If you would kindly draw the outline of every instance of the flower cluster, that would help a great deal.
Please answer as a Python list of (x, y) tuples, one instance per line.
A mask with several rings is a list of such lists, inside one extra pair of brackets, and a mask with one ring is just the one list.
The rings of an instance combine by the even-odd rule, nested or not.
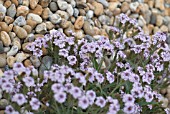
[[(164, 108), (161, 106), (162, 102), (161, 101), (163, 97), (159, 93), (160, 89), (169, 83), (167, 78), (170, 71), (170, 66), (168, 61), (170, 60), (170, 49), (166, 43), (166, 34), (159, 32), (152, 36), (145, 35), (141, 28), (137, 25), (136, 20), (130, 18), (123, 14), (122, 14), (117, 18), (118, 22), (114, 25), (117, 27), (110, 27), (109, 38), (103, 36), (99, 36), (95, 39), (91, 41), (85, 38), (78, 40), (74, 37), (74, 33), (70, 31), (71, 35), (67, 36), (61, 31), (51, 29), (50, 34), (46, 34), (43, 38), (39, 38), (27, 46), (28, 50), (32, 51), (34, 55), (41, 58), (43, 54), (42, 48), (47, 48), (49, 54), (54, 60), (54, 64), (52, 65), (50, 70), (45, 70), (43, 76), (37, 76), (37, 70), (33, 67), (24, 67), (22, 63), (15, 63), (12, 70), (5, 71), (4, 76), (0, 78), (0, 89), (2, 89), (4, 93), (4, 97), (9, 100), (11, 104), (6, 107), (5, 112), (8, 114), (15, 113), (17, 114), (22, 113), (26, 114), (41, 113), (55, 113), (59, 114), (64, 113), (87, 114), (92, 113), (102, 113), (113, 114), (122, 113), (131, 114), (163, 112)], [(168, 112), (168, 108), (164, 111)]]

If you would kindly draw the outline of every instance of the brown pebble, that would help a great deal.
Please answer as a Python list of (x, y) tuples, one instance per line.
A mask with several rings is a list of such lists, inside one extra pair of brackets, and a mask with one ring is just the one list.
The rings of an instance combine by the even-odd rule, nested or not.
[(9, 0), (5, 1), (4, 5), (7, 9), (8, 8), (11, 6), (11, 2), (12, 1)]
[(15, 6), (18, 6), (18, 0), (11, 0), (13, 4), (14, 2)]
[(32, 29), (33, 28), (29, 25), (24, 25), (23, 27), (27, 32), (28, 34), (31, 33)]
[(7, 46), (11, 45), (11, 40), (8, 34), (6, 33), (8, 32), (2, 31), (1, 30), (0, 36), (1, 40), (5, 46)]
[(2, 22), (0, 22), (0, 31), (3, 31), (10, 32), (10, 27), (6, 24), (8, 23)]
[(33, 9), (36, 7), (39, 1), (40, 0), (30, 0), (30, 8)]
[(46, 19), (50, 17), (48, 16), (52, 13), (49, 8), (44, 8), (41, 16), (42, 16), (43, 19)]
[(15, 20), (13, 18), (9, 16), (5, 16), (5, 17), (4, 21), (8, 24), (10, 24)]
[(104, 8), (102, 4), (97, 2), (93, 2), (92, 4), (94, 7), (94, 14), (97, 16), (101, 15), (102, 13), (103, 15)]
[(27, 67), (32, 66), (32, 64), (30, 60), (28, 59), (27, 58), (24, 62), (24, 66)]
[(8, 57), (7, 58), (7, 64), (10, 65), (8, 66), (12, 68), (14, 63), (15, 63), (16, 59), (14, 58), (16, 57), (10, 56)]
[(127, 2), (123, 2), (121, 6), (121, 11), (124, 13), (128, 11), (129, 9), (129, 4)]
[(43, 11), (43, 9), (41, 5), (37, 5), (35, 9), (30, 11), (30, 13), (35, 13), (33, 14), (41, 15)]
[(161, 31), (164, 32), (168, 32), (168, 27), (164, 25), (163, 24), (160, 28)]
[(50, 30), (54, 28), (55, 27), (50, 21), (46, 21), (48, 22), (45, 22), (47, 29)]
[(27, 21), (26, 19), (27, 25), (30, 25), (33, 30), (37, 24), (36, 21), (29, 19)]
[(29, 12), (29, 8), (26, 6), (19, 6), (17, 9), (17, 16), (26, 16)]
[(27, 33), (26, 30), (21, 27), (17, 26), (16, 25), (13, 29), (13, 30), (19, 38), (23, 39), (27, 37)]
[(81, 29), (82, 28), (84, 23), (84, 19), (83, 16), (79, 16), (75, 22), (74, 25), (75, 29)]

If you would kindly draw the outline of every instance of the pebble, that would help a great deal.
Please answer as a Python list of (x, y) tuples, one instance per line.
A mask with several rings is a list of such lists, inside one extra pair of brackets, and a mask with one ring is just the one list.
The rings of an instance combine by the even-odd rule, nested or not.
[(39, 73), (41, 77), (42, 76), (45, 70), (50, 69), (51, 65), (52, 65), (53, 61), (52, 57), (48, 56), (44, 56), (42, 59), (41, 64), (39, 69)]
[(155, 0), (155, 8), (159, 8), (160, 10), (164, 10), (165, 9), (164, 4), (164, 0)]
[(12, 68), (14, 63), (16, 62), (16, 61), (15, 57), (11, 56), (8, 56), (7, 58), (7, 62), (8, 66)]
[(29, 8), (26, 6), (21, 6), (17, 7), (17, 12), (16, 16), (26, 16), (29, 12)]
[(76, 30), (75, 33), (76, 33), (75, 36), (77, 39), (82, 39), (84, 36), (84, 31), (82, 30)]
[(15, 55), (16, 62), (22, 62), (30, 56), (30, 55), (22, 52), (21, 53), (17, 53), (16, 57)]
[(109, 2), (109, 4), (108, 8), (110, 11), (114, 11), (117, 7), (117, 6), (121, 4), (118, 2)]
[(54, 12), (58, 10), (58, 7), (56, 2), (51, 2), (49, 6), (50, 10)]
[(3, 43), (4, 42), (0, 41), (0, 54), (4, 53), (4, 48)]
[(40, 0), (30, 0), (30, 8), (33, 9), (36, 7), (39, 1)]
[[(70, 18), (68, 13), (64, 11), (60, 10), (59, 10), (56, 12), (59, 16), (60, 14), (60, 17), (65, 19), (68, 20)], [(73, 16), (72, 15), (72, 17), (73, 17)]]
[(24, 66), (27, 67), (33, 66), (30, 60), (28, 59), (27, 58), (24, 62)]
[(30, 12), (27, 16), (27, 19), (32, 19), (32, 20), (37, 22), (37, 24), (38, 24), (42, 23), (42, 19), (39, 15), (31, 13)]
[(1, 108), (5, 108), (9, 103), (9, 101), (5, 99), (0, 99), (0, 106)]
[(161, 15), (157, 15), (156, 24), (157, 26), (161, 26), (163, 23), (163, 17)]
[(66, 10), (70, 16), (73, 16), (74, 12), (74, 11), (73, 7), (69, 4), (68, 5), (67, 10)]
[(6, 13), (6, 7), (1, 4), (0, 5), (0, 20), (1, 22), (4, 18)]
[(7, 16), (9, 16), (13, 18), (15, 17), (16, 13), (16, 8), (15, 4), (12, 4), (7, 10)]
[(143, 17), (145, 20), (148, 25), (151, 19), (151, 14), (152, 14), (150, 10), (146, 11), (145, 11), (142, 16), (143, 16)]
[(139, 26), (144, 27), (142, 26), (146, 25), (146, 22), (144, 18), (142, 18), (144, 17), (140, 15), (139, 18), (138, 22)]
[(60, 10), (66, 10), (68, 6), (67, 2), (62, 0), (58, 0), (57, 3)]
[(11, 24), (14, 20), (13, 18), (9, 16), (5, 16), (4, 20), (7, 24)]
[(98, 18), (101, 24), (102, 23), (104, 25), (110, 25), (110, 18), (109, 17), (105, 15), (100, 15), (102, 16), (98, 16), (100, 17)]
[(157, 19), (157, 15), (154, 13), (151, 14), (150, 24), (156, 25)]
[(97, 2), (93, 2), (92, 4), (94, 7), (94, 14), (97, 16), (101, 15), (102, 14), (103, 14), (104, 9), (103, 5)]
[(99, 3), (103, 4), (104, 7), (108, 7), (109, 5), (109, 3), (105, 0), (97, 0), (97, 2), (101, 2)]
[(74, 17), (78, 17), (79, 14), (79, 10), (76, 8), (74, 8), (74, 12), (73, 15)]
[(13, 27), (13, 30), (19, 38), (23, 39), (27, 37), (27, 33), (26, 30), (21, 27), (17, 26)]
[(91, 25), (88, 21), (85, 21), (83, 27), (85, 34), (93, 36), (94, 34), (95, 36), (95, 31), (94, 31), (92, 26)]
[(49, 20), (54, 24), (57, 24), (61, 22), (61, 18), (60, 15), (56, 14), (53, 14), (49, 16)]
[(69, 27), (71, 22), (64, 19), (63, 18), (60, 24), (60, 26), (64, 29), (68, 28)]
[(6, 33), (8, 32), (2, 31), (1, 30), (0, 37), (5, 47), (6, 46), (10, 46), (11, 44), (11, 40), (8, 34)]
[(139, 3), (137, 2), (132, 2), (134, 3), (130, 3), (129, 8), (130, 6), (131, 11), (135, 12), (137, 8), (139, 5)]
[(48, 22), (45, 22), (47, 29), (47, 30), (51, 30), (55, 27), (50, 21), (46, 21)]
[(76, 30), (77, 29), (81, 29), (83, 27), (84, 21), (84, 20), (83, 16), (79, 16), (75, 22), (74, 26)]
[(17, 17), (15, 21), (13, 23), (14, 26), (22, 26), (26, 25), (26, 22), (25, 17), (21, 16)]
[(7, 62), (6, 57), (7, 59), (7, 57), (6, 53), (2, 53), (4, 54), (0, 54), (0, 65), (1, 69), (3, 66), (4, 68)]
[(30, 3), (30, 1), (28, 0), (23, 0), (22, 6), (23, 5), (28, 7)]
[(11, 1), (7, 0), (9, 1), (5, 1), (4, 6), (7, 8), (11, 6)]
[(21, 44), (20, 39), (16, 37), (15, 39), (14, 37), (12, 44), (17, 46), (20, 51), (21, 47)]
[(44, 8), (48, 7), (48, 6), (51, 1), (52, 0), (41, 0), (40, 3), (40, 5)]
[(163, 102), (162, 107), (167, 107), (168, 105), (168, 99), (166, 98), (162, 98), (161, 101)]
[(39, 61), (38, 57), (34, 56), (31, 56), (30, 59), (31, 62), (35, 68), (38, 68), (41, 64), (40, 59)]
[(15, 45), (11, 47), (13, 48), (9, 49), (11, 50), (7, 52), (7, 56), (12, 56), (17, 54), (18, 50), (18, 46)]
[(124, 13), (128, 11), (129, 9), (129, 4), (127, 2), (123, 2), (121, 6), (121, 11)]
[(46, 24), (44, 23), (40, 23), (42, 24), (37, 25), (35, 29), (36, 33), (43, 34), (45, 34), (47, 30)]
[(25, 25), (22, 27), (26, 30), (27, 34), (31, 33), (32, 31), (32, 27), (29, 25)]
[(52, 14), (52, 13), (49, 8), (44, 8), (42, 14), (42, 18), (44, 19), (48, 19), (50, 17), (48, 16)]
[(160, 29), (162, 32), (166, 32), (167, 34), (168, 30), (168, 27), (164, 25), (163, 24), (160, 28)]
[(30, 13), (35, 13), (33, 14), (41, 15), (43, 11), (43, 9), (41, 5), (37, 5), (35, 9), (30, 11)]
[(93, 18), (94, 14), (95, 13), (91, 10), (89, 10), (86, 15), (86, 17), (90, 19)]
[(32, 29), (34, 29), (37, 24), (37, 22), (31, 19), (28, 19), (27, 21), (26, 19), (27, 25), (31, 26)]
[(13, 4), (14, 2), (15, 6), (18, 6), (19, 2), (18, 4), (18, 0), (11, 0)]

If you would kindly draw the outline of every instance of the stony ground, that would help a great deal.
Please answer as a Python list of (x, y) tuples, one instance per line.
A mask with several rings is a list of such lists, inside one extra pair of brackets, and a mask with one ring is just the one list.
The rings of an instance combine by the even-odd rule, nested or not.
[[(144, 30), (146, 34), (152, 34), (158, 31), (170, 32), (170, 0), (0, 0), (0, 69), (0, 76), (2, 76), (4, 71), (8, 69), (13, 66), (14, 62), (23, 62), (25, 66), (33, 65), (33, 66), (42, 70), (41, 64), (42, 62), (50, 66), (52, 63), (48, 56), (43, 57), (41, 61), (36, 57), (31, 54), (26, 48), (26, 45), (30, 43), (38, 37), (42, 37), (48, 31), (52, 29), (59, 29), (69, 36), (69, 30), (75, 31), (76, 37), (80, 39), (83, 37), (94, 37), (97, 35), (103, 35), (107, 36), (108, 28), (110, 26), (114, 23), (115, 16), (121, 13), (125, 13), (131, 17), (137, 19), (139, 24)], [(170, 86), (166, 89), (162, 90), (162, 94), (163, 94), (167, 97), (165, 100), (168, 107), (168, 100), (170, 103)], [(47, 53), (46, 49), (42, 52), (46, 55)], [(170, 34), (169, 37), (168, 43), (170, 43)]]

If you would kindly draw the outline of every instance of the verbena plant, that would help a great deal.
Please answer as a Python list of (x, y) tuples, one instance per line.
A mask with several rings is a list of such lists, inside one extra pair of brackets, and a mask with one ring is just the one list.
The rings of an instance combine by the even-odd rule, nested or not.
[(42, 57), (43, 55), (42, 47), (48, 48), (48, 55), (52, 57), (54, 62), (50, 69), (45, 70), (43, 76), (38, 75), (38, 70), (33, 67), (24, 67), (22, 63), (15, 63), (12, 69), (4, 72), (4, 76), (0, 77), (0, 87), (3, 91), (3, 98), (7, 99), (10, 103), (5, 110), (6, 114), (53, 114), (130, 114), (150, 114), (157, 113), (161, 114), (168, 113), (169, 109), (162, 107), (161, 99), (163, 98), (159, 92), (161, 88), (165, 88), (169, 83), (168, 78), (170, 67), (169, 63), (170, 59), (170, 49), (166, 43), (166, 34), (159, 32), (152, 36), (145, 35), (141, 28), (137, 24), (136, 19), (131, 19), (122, 13), (117, 19), (118, 20), (114, 27), (110, 27), (109, 38), (103, 36), (99, 36), (94, 39), (89, 39), (83, 38), (79, 40), (74, 37), (74, 33), (70, 31), (71, 36), (66, 36), (62, 31), (52, 30), (42, 38), (38, 38), (27, 47), (35, 56)]

